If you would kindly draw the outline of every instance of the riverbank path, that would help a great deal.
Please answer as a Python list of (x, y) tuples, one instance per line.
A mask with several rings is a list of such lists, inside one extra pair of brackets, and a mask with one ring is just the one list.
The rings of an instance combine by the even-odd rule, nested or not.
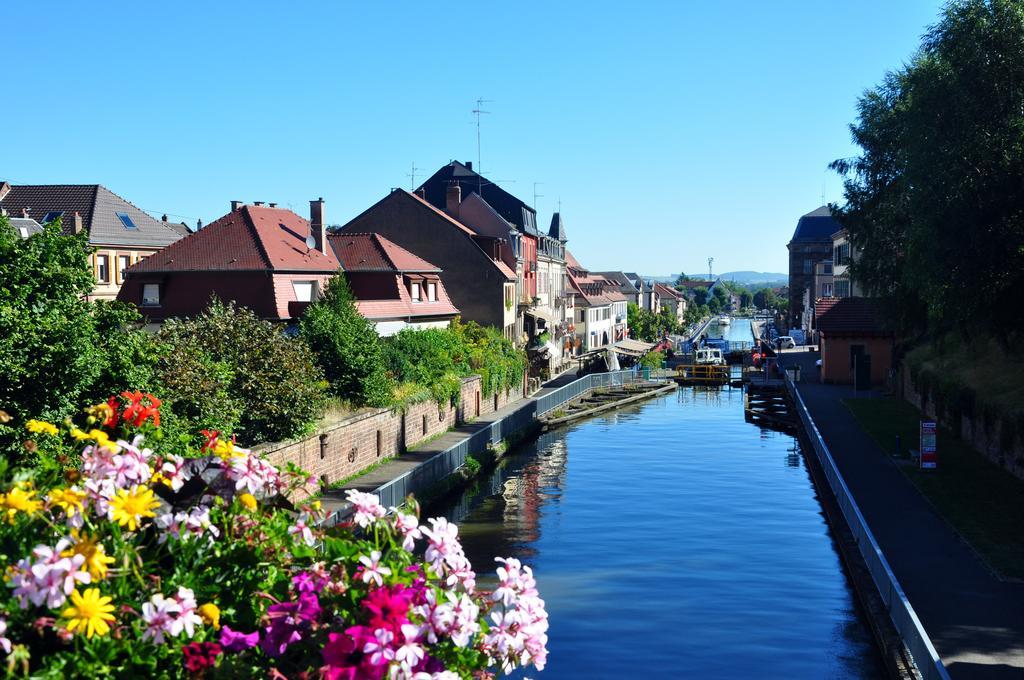
[[(916, 489), (887, 454), (861, 428), (842, 400), (854, 397), (852, 386), (820, 384), (815, 365), (818, 353), (798, 350), (783, 352), (783, 365), (800, 365), (802, 374), (798, 389), (869, 526), (953, 680), (1024, 680), (1024, 583), (1006, 582), (997, 577)], [(857, 397), (879, 397), (876, 393), (861, 393)]]
[(495, 422), (520, 409), (525, 402), (536, 399), (554, 390), (578, 379), (575, 370), (570, 370), (544, 384), (540, 390), (527, 397), (511, 402), (498, 410), (478, 418), (472, 422), (458, 426), (393, 458), (386, 463), (368, 472), (353, 479), (341, 486), (324, 492), (320, 499), (328, 516), (351, 505), (345, 498), (345, 492), (350, 489), (370, 492), (410, 471), (435, 455), (452, 447)]

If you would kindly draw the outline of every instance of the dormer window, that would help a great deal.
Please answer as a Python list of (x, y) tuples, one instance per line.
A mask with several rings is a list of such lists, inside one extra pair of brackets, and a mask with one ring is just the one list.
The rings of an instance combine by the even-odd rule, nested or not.
[(421, 302), (421, 284), (417, 282), (412, 282), (410, 285), (410, 295), (413, 302)]
[(427, 282), (426, 285), (427, 300), (430, 302), (437, 302), (437, 284), (434, 282)]

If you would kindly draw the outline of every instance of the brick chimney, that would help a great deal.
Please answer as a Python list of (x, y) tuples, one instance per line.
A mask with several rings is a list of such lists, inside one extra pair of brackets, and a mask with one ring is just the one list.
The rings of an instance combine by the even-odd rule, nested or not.
[(237, 211), (241, 207), (245, 205), (243, 201), (235, 200), (231, 200), (231, 212)]
[(316, 200), (310, 200), (310, 223), (312, 234), (315, 240), (315, 247), (323, 253), (327, 254), (326, 247), (327, 249), (326, 233), (324, 213), (324, 199), (320, 197)]
[(467, 169), (472, 171), (473, 170), (473, 166), (472, 161), (465, 161), (464, 164)]
[(166, 223), (170, 220), (168, 220), (168, 215), (167, 214), (163, 214), (161, 218), (161, 221), (165, 223)]
[(24, 207), (23, 206), (21, 213), (21, 217), (24, 218), (28, 218), (29, 216), (30, 208)]
[(415, 192), (417, 196), (425, 201), (426, 199), (426, 195), (425, 188), (421, 186), (421, 187), (415, 190)]
[(73, 217), (73, 223), (74, 233), (77, 234), (81, 233), (83, 231), (84, 227), (82, 218), (79, 212), (75, 211)]
[(457, 216), (459, 212), (459, 207), (461, 203), (461, 186), (456, 182), (452, 182), (447, 186), (446, 197), (446, 210), (450, 215)]

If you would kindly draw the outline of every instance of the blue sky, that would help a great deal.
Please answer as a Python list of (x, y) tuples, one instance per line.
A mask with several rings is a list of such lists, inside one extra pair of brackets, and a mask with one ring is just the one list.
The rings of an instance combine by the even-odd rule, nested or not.
[(478, 97), (489, 99), (482, 125), (482, 164), (485, 174), (531, 204), (536, 186), (539, 221), (546, 225), (560, 200), (573, 254), (590, 269), (622, 269), (654, 274), (705, 271), (707, 257), (715, 257), (715, 272), (742, 269), (786, 271), (786, 244), (800, 215), (820, 205), (823, 186), (828, 201), (841, 199), (841, 183), (826, 167), (832, 159), (855, 154), (848, 132), (857, 96), (910, 57), (941, 5), (939, 0), (808, 2), (708, 2), (326, 3), (120, 3), (24, 2), (5, 8), (6, 92), (1, 178), (16, 183), (102, 183), (146, 210), (204, 224), (227, 212), (231, 199), (275, 201), (306, 215), (309, 199), (324, 196), (330, 223), (344, 223), (397, 186), (409, 187), (412, 163), (423, 176), (452, 159), (477, 161), (476, 133), (471, 112)]

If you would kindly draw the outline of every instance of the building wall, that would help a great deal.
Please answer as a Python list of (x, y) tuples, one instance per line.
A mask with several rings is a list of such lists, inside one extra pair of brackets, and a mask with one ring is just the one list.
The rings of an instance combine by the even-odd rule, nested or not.
[(333, 274), (302, 273), (304, 274), (273, 274), (274, 307), (277, 318), (286, 319), (296, 316), (289, 307), (289, 303), (297, 301), (293, 284), (297, 282), (312, 281), (316, 283), (311, 301), (315, 301), (318, 295), (322, 293)]
[(822, 332), (820, 341), (821, 347), (822, 369), (821, 375), (823, 382), (832, 383), (851, 384), (853, 380), (850, 351), (851, 345), (864, 345), (865, 353), (871, 355), (871, 378), (873, 383), (880, 384), (885, 382), (892, 366), (892, 351), (893, 341), (891, 337), (829, 337)]
[[(94, 291), (87, 297), (91, 300), (105, 299), (110, 300), (116, 299), (122, 285), (124, 276), (121, 258), (127, 257), (129, 266), (138, 262), (155, 253), (157, 249), (139, 249), (111, 246), (99, 246), (91, 258), (95, 283)], [(107, 274), (105, 279), (101, 278), (101, 263), (105, 257)]]
[(525, 397), (524, 386), (489, 396), (483, 394), (479, 375), (463, 379), (459, 406), (455, 407), (430, 401), (412, 405), (405, 411), (379, 409), (343, 420), (301, 440), (257, 446), (256, 450), (266, 455), (271, 462), (281, 467), (291, 461), (327, 485), (349, 477), (382, 460), (401, 454), (409, 447), (442, 433), (455, 426), (489, 414)]
[(533, 298), (537, 296), (537, 270), (538, 266), (537, 249), (537, 240), (535, 236), (523, 235), (522, 242), (522, 248), (524, 263), (524, 270), (523, 291), (527, 301), (532, 301)]
[(832, 249), (832, 242), (830, 238), (825, 240), (792, 242), (788, 244), (789, 253), (789, 319), (787, 326), (798, 327), (803, 313), (803, 295), (806, 290), (813, 290), (814, 280), (815, 264), (831, 257)]
[(440, 278), (452, 302), (460, 311), (463, 319), (470, 320), (502, 330), (505, 326), (504, 277), (485, 254), (471, 238), (410, 195), (396, 191), (345, 226), (346, 230), (356, 232), (376, 232), (416, 255), (442, 269)]
[[(277, 314), (273, 279), (269, 272), (193, 272), (173, 273), (133, 273), (127, 278), (118, 295), (119, 300), (136, 305), (142, 315), (148, 319), (156, 321), (174, 317), (195, 317), (208, 306), (212, 293), (223, 301), (233, 301), (240, 306), (247, 307), (263, 318), (275, 318)], [(150, 307), (141, 305), (143, 288), (146, 283), (160, 283), (160, 306)]]

